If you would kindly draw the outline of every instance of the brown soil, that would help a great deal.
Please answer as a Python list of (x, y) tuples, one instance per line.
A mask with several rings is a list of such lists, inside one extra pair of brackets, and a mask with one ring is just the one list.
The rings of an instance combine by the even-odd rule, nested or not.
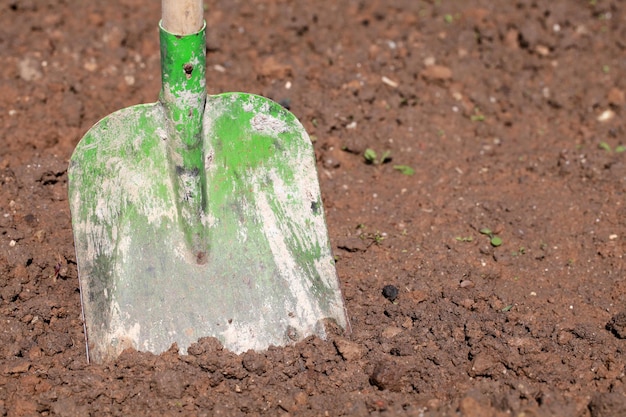
[[(293, 346), (238, 356), (220, 349), (213, 339), (204, 339), (182, 357), (174, 350), (158, 356), (129, 350), (113, 363), (95, 366), (86, 362), (75, 256), (67, 197), (66, 169), (72, 150), (88, 128), (114, 110), (156, 100), (159, 89), (158, 2), (127, 0), (96, 2), (48, 0), (0, 0), (0, 416), (160, 415), (221, 416), (239, 415), (580, 416), (626, 416), (626, 263), (626, 155), (619, 146), (625, 143), (626, 4), (617, 0), (423, 1), (419, 0), (207, 1), (209, 92), (242, 91), (261, 94), (289, 106), (314, 138), (331, 239), (353, 332), (336, 334), (326, 341), (312, 338)], [(365, 164), (365, 149), (391, 153), (392, 162)], [(400, 290), (394, 302), (382, 295), (387, 284)], [(483, 227), (502, 240), (494, 247)], [(413, 168), (413, 176), (396, 168), (403, 165)]]

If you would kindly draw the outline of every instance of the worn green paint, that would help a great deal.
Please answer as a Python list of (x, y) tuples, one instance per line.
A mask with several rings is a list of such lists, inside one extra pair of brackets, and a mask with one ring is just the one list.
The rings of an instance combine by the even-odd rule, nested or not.
[(201, 337), (214, 336), (235, 353), (289, 343), (313, 334), (324, 336), (323, 319), (332, 319), (345, 328), (347, 322), (327, 234), (312, 146), (304, 128), (290, 112), (266, 98), (236, 92), (207, 97), (205, 83), (204, 32), (180, 38), (161, 29), (163, 86), (158, 103), (134, 106), (115, 112), (95, 125), (79, 143), (69, 164), (69, 192), (89, 355), (97, 363), (117, 356), (126, 346), (159, 354), (176, 342), (181, 352)]

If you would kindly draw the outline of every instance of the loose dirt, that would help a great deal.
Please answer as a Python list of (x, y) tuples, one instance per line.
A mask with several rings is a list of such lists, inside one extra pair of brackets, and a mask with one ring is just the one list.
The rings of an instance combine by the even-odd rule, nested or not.
[(626, 284), (626, 161), (625, 142), (626, 4), (620, 1), (542, 0), (508, 2), (428, 0), (206, 1), (209, 92), (242, 91), (265, 95), (292, 109), (313, 138), (332, 245), (352, 327), (350, 334), (335, 328), (328, 340), (313, 338), (292, 346), (236, 355), (224, 350), (215, 339), (202, 339), (181, 357), (175, 348), (159, 356), (129, 350), (109, 365), (87, 365), (76, 266), (67, 196), (67, 164), (72, 151), (89, 126), (117, 109), (156, 100), (159, 91), (158, 2), (115, 0), (107, 2), (71, 2), (56, 0), (0, 0), (0, 416), (162, 415), (217, 416), (257, 415), (330, 416), (625, 416)]

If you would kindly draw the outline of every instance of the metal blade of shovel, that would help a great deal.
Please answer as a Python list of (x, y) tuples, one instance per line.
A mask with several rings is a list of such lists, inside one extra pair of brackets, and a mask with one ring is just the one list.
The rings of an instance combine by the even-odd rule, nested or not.
[[(68, 169), (70, 202), (89, 359), (97, 363), (112, 359), (128, 347), (160, 354), (176, 342), (181, 353), (201, 337), (214, 336), (235, 353), (283, 345), (314, 335), (324, 336), (324, 320), (329, 318), (345, 329), (347, 321), (330, 247), (311, 142), (300, 122), (280, 105), (255, 95), (234, 92), (207, 97), (205, 81), (205, 30), (195, 27), (191, 34), (175, 34), (166, 29), (165, 7), (160, 32), (163, 85), (158, 103), (133, 106), (116, 112), (99, 121), (78, 143)], [(196, 2), (201, 13), (203, 2)]]

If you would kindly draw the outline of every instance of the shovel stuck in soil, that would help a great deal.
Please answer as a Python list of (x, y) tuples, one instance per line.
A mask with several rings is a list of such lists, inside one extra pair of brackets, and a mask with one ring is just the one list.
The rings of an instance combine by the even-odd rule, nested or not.
[(252, 94), (234, 93), (207, 96), (205, 74), (205, 32), (201, 0), (163, 0), (163, 17), (160, 27), (162, 85), (159, 102), (122, 109), (102, 119), (83, 137), (72, 156), (68, 172), (70, 201), (89, 359), (99, 363), (115, 357), (128, 347), (160, 354), (175, 342), (182, 353), (201, 337), (216, 336), (226, 348), (238, 353), (291, 343), (312, 335), (324, 336), (324, 320), (329, 318), (345, 329), (347, 321), (329, 243), (315, 165), (315, 157), (309, 137), (294, 115), (270, 100)]

